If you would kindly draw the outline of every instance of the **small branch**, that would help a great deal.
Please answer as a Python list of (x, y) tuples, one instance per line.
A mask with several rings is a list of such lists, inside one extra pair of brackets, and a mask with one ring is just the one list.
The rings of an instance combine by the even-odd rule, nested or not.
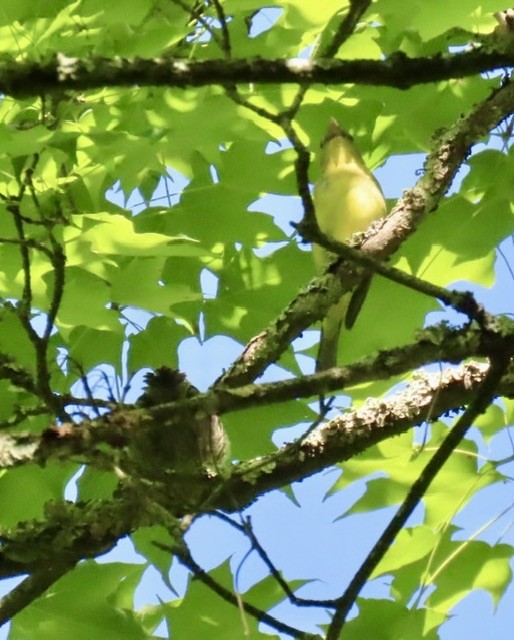
[[(353, 34), (358, 22), (371, 3), (371, 0), (350, 0), (350, 6), (345, 18), (341, 22), (332, 39), (325, 48), (318, 51), (313, 51), (312, 60), (333, 58), (333, 57), (348, 38)], [(283, 111), (282, 115), (291, 123), (301, 106), (301, 105), (310, 85), (306, 83), (300, 86), (297, 93), (292, 101), (290, 106)]]
[[(20, 247), (24, 277), (24, 288), (19, 308), (19, 316), (32, 343), (36, 353), (37, 385), (40, 396), (62, 421), (70, 418), (62, 408), (51, 387), (51, 376), (48, 368), (47, 355), (48, 343), (63, 292), (64, 288), (64, 266), (65, 260), (62, 249), (53, 236), (50, 223), (41, 212), (41, 209), (32, 179), (35, 170), (39, 161), (39, 154), (34, 154), (31, 166), (27, 169), (15, 204), (7, 207), (13, 216), (19, 239), (23, 243)], [(46, 226), (52, 248), (50, 260), (54, 269), (54, 290), (42, 338), (34, 330), (30, 321), (30, 316), (32, 304), (31, 271), (30, 257), (26, 243), (24, 225), (20, 213), (20, 207), (23, 196), (28, 188), (36, 209), (40, 215), (42, 223)]]
[[(0, 379), (8, 379), (15, 386), (25, 390), (29, 393), (34, 395), (38, 395), (38, 392), (36, 384), (32, 376), (25, 369), (20, 366), (8, 355), (0, 352)], [(17, 311), (13, 306), (13, 312)]]
[[(64, 407), (72, 405), (95, 408), (95, 412), (99, 408), (103, 408), (111, 410), (114, 410), (120, 407), (120, 403), (116, 401), (106, 400), (100, 398), (88, 397), (78, 397), (67, 394), (63, 394), (60, 398)], [(133, 408), (132, 405), (123, 405), (126, 407)]]
[(22, 266), (24, 280), (22, 296), (17, 309), (20, 319), (31, 340), (35, 345), (38, 339), (37, 334), (30, 323), (30, 314), (32, 299), (32, 292), (30, 262), (29, 245), (25, 236), (24, 224), (21, 218), (20, 205), (33, 173), (39, 160), (39, 154), (34, 154), (30, 167), (26, 168), (25, 179), (21, 182), (18, 194), (11, 202), (7, 203), (6, 207), (12, 216), (18, 237)]
[[(242, 96), (235, 82), (225, 83), (224, 87), (226, 94), (234, 103), (239, 105), (267, 120), (278, 125), (280, 124), (280, 116), (273, 112), (263, 107), (258, 106), (254, 104), (248, 99)], [(232, 60), (232, 50), (229, 32), (224, 11), (219, 0), (209, 0), (211, 4), (214, 8), (221, 25), (223, 38), (221, 46), (226, 61)]]
[(330, 251), (363, 267), (372, 272), (377, 273), (389, 280), (418, 292), (429, 297), (438, 299), (445, 304), (452, 307), (457, 311), (468, 316), (470, 320), (475, 320), (482, 326), (485, 320), (485, 314), (483, 309), (476, 301), (471, 292), (462, 292), (441, 287), (381, 262), (351, 246), (334, 240), (317, 229), (310, 228), (308, 240), (319, 244)]
[(280, 124), (280, 119), (278, 115), (262, 107), (255, 105), (243, 97), (234, 84), (230, 85), (226, 84), (224, 87), (229, 98), (231, 99), (237, 104), (246, 108), (256, 114), (276, 124)]
[[(46, 357), (47, 345), (51, 329), (45, 332), (44, 337), (40, 338), (31, 323), (32, 292), (31, 269), (31, 263), (29, 249), (32, 244), (25, 236), (24, 222), (21, 215), (21, 203), (28, 187), (34, 199), (35, 195), (32, 185), (32, 177), (39, 160), (39, 154), (34, 154), (30, 166), (26, 169), (25, 176), (20, 185), (19, 191), (16, 197), (6, 204), (7, 210), (11, 213), (17, 233), (24, 279), (22, 295), (16, 310), (22, 324), (34, 348), (36, 355), (37, 381), (37, 392), (40, 398), (62, 419), (67, 419), (66, 415), (62, 410), (50, 387), (50, 376)], [(36, 198), (35, 205), (38, 206)]]
[(326, 640), (337, 640), (340, 636), (348, 614), (362, 588), (388, 550), (429, 487), (431, 483), (442, 467), (462, 440), (476, 418), (485, 411), (494, 399), (499, 384), (507, 368), (511, 353), (506, 353), (502, 356), (492, 360), (491, 366), (468, 407), (451, 430), (442, 444), (425, 467), (418, 478), (411, 487), (404, 501), (391, 521), (351, 581), (345, 592), (338, 601), (335, 613), (327, 633)]
[(28, 418), (43, 415), (49, 415), (50, 411), (46, 405), (38, 407), (24, 408), (16, 407), (7, 420), (0, 421), (0, 431), (11, 429), (25, 421)]
[[(12, 238), (0, 237), (0, 244), (14, 244), (19, 245), (23, 242), (27, 248), (31, 249), (35, 249), (44, 253), (47, 257), (51, 258), (51, 252), (45, 246), (33, 239), (25, 238), (23, 241), (18, 238)], [(20, 219), (23, 219), (23, 216), (20, 216)]]
[(45, 329), (42, 341), (44, 345), (44, 356), (46, 361), (47, 347), (64, 292), (65, 282), (65, 266), (66, 258), (62, 247), (55, 238), (51, 229), (48, 229), (49, 238), (52, 249), (52, 254), (51, 261), (53, 268), (54, 284), (50, 306), (48, 311)]
[(291, 122), (286, 118), (282, 118), (281, 125), (289, 141), (293, 146), (297, 155), (294, 165), (298, 194), (301, 199), (304, 212), (304, 219), (315, 224), (315, 218), (313, 201), (310, 193), (309, 186), (308, 172), (310, 164), (310, 152), (301, 141), (296, 132)]
[(330, 607), (334, 608), (336, 605), (335, 600), (313, 600), (301, 598), (296, 596), (270, 559), (255, 535), (251, 523), (250, 516), (244, 520), (242, 525), (221, 511), (216, 511), (213, 515), (249, 538), (252, 548), (245, 556), (240, 565), (240, 567), (253, 548), (259, 556), (292, 604), (297, 606), (314, 607)]
[(340, 24), (332, 40), (325, 49), (316, 54), (316, 58), (321, 59), (333, 58), (342, 46), (354, 32), (358, 22), (371, 4), (371, 0), (350, 0), (350, 6), (347, 14), (345, 18)]
[(59, 565), (49, 567), (35, 571), (10, 592), (0, 600), (0, 626), (11, 620), (12, 617), (31, 604), (49, 588), (53, 584), (69, 571), (73, 565), (67, 564), (57, 564)]
[(203, 17), (199, 11), (195, 12), (194, 17), (192, 14), (192, 7), (187, 4), (184, 0), (171, 0), (174, 4), (178, 6), (192, 19), (198, 22), (210, 35), (217, 44), (223, 49), (223, 43), (216, 32), (211, 26), (207, 20)]

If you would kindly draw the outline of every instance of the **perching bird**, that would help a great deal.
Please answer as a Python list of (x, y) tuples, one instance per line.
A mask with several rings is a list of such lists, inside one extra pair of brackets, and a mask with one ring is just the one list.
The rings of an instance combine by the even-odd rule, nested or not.
[[(336, 120), (332, 118), (325, 136), (321, 144), (320, 159), (321, 175), (315, 186), (314, 193), (315, 214), (320, 230), (328, 236), (340, 242), (346, 242), (354, 233), (366, 230), (373, 221), (386, 215), (386, 203), (380, 186), (365, 164), (362, 157), (351, 136), (339, 126)], [(343, 321), (347, 329), (351, 329), (359, 312), (370, 284), (370, 275), (354, 291), (344, 295), (339, 302), (331, 307), (323, 321), (316, 365), (317, 372), (336, 366), (339, 338)], [(320, 246), (313, 244), (314, 263), (319, 274), (324, 272), (335, 256)]]
[[(133, 436), (134, 450), (134, 458), (139, 461), (142, 470), (170, 472), (176, 476), (180, 474), (187, 475), (206, 471), (218, 473), (228, 457), (229, 451), (228, 437), (218, 416), (205, 414), (197, 410), (179, 422), (173, 420), (173, 413), (167, 420), (165, 415), (155, 421), (149, 420), (138, 429), (138, 433)], [(163, 366), (145, 376), (146, 389), (138, 401), (138, 406), (149, 408), (194, 397), (200, 393), (186, 378), (184, 374), (176, 370)]]

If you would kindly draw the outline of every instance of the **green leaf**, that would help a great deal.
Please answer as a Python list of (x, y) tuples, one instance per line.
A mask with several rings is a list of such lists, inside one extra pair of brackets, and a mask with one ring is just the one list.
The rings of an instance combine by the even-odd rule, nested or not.
[(262, 258), (247, 250), (225, 250), (222, 269), (216, 270), (220, 279), (217, 299), (207, 301), (205, 308), (206, 327), (208, 335), (227, 332), (244, 342), (259, 332), (284, 309), (284, 303), (294, 298), (313, 275), (313, 269), (310, 256), (298, 250), (297, 245), (291, 242), (285, 247), (277, 250), (271, 256)]
[[(314, 417), (311, 410), (303, 403), (299, 401), (291, 401), (272, 408), (268, 406), (245, 410), (236, 414), (228, 414), (223, 417), (223, 423), (228, 433), (231, 444), (231, 454), (234, 459), (243, 460), (273, 452), (276, 448), (272, 441), (272, 436), (276, 429), (294, 425)], [(242, 424), (246, 425), (244, 429), (240, 429)]]
[(164, 259), (159, 258), (135, 258), (128, 261), (112, 276), (112, 294), (113, 300), (120, 305), (128, 305), (141, 308), (149, 312), (173, 315), (173, 307), (181, 303), (201, 300), (201, 295), (191, 290), (190, 286), (172, 285), (166, 286), (162, 279), (162, 274), (164, 266)]
[(178, 368), (178, 346), (181, 340), (191, 335), (186, 328), (172, 319), (165, 317), (156, 317), (151, 319), (143, 330), (129, 337), (128, 367), (130, 372), (135, 372), (139, 369), (147, 367), (154, 369), (164, 366)]
[[(343, 515), (362, 513), (397, 504), (404, 500), (411, 485), (419, 476), (430, 458), (441, 443), (447, 429), (442, 425), (435, 423), (432, 427), (432, 436), (423, 449), (417, 452), (413, 450), (410, 433), (384, 442), (367, 450), (357, 458), (345, 462), (342, 466), (344, 471), (333, 486), (332, 491), (343, 489), (356, 480), (366, 479), (366, 492)], [(423, 500), (425, 507), (425, 524), (435, 526), (448, 521), (468, 502), (479, 489), (502, 480), (502, 476), (490, 466), (479, 468), (475, 442), (464, 440), (436, 476)], [(379, 474), (383, 477), (365, 479), (372, 474)], [(448, 487), (452, 487), (452, 493), (448, 494)]]
[(30, 373), (35, 373), (34, 352), (30, 339), (14, 307), (9, 304), (4, 304), (0, 309), (0, 323), (1, 327), (0, 336), (0, 352), (6, 357), (10, 359), (14, 364), (23, 368)]
[(0, 476), (0, 527), (15, 528), (18, 523), (34, 519), (42, 519), (46, 502), (56, 500), (62, 500), (66, 485), (77, 470), (77, 464), (68, 463), (64, 465), (48, 465), (44, 468), (31, 464), (6, 471)]
[[(511, 232), (514, 224), (514, 216), (509, 207), (501, 206), (498, 200), (488, 199), (478, 204), (472, 204), (460, 196), (452, 196), (427, 221), (423, 228), (423, 233), (410, 238), (405, 245), (404, 257), (399, 259), (397, 266), (405, 266), (412, 273), (435, 284), (446, 286), (451, 283), (463, 279), (490, 287), (494, 282), (494, 267), (497, 244)], [(496, 224), (490, 224), (493, 216)]]
[(68, 347), (68, 355), (72, 362), (80, 366), (81, 370), (86, 372), (101, 364), (110, 364), (114, 366), (116, 371), (119, 372), (121, 364), (121, 350), (123, 342), (123, 335), (121, 330), (114, 332), (106, 330), (97, 330), (79, 326), (73, 329), (67, 341)]
[(179, 256), (183, 257), (209, 255), (206, 251), (194, 246), (194, 241), (188, 239), (183, 236), (175, 238), (155, 233), (136, 233), (132, 221), (124, 216), (105, 213), (100, 213), (92, 215), (87, 215), (87, 219), (99, 222), (81, 235), (80, 241), (90, 245), (92, 252), (98, 254), (113, 254), (119, 256)]
[(439, 533), (428, 527), (420, 525), (412, 528), (405, 529), (400, 532), (382, 560), (372, 574), (372, 578), (389, 574), (393, 575), (392, 591), (395, 598), (407, 604), (419, 587), (427, 569), (430, 565), (430, 557), (442, 538)]
[(112, 498), (114, 492), (120, 483), (114, 472), (100, 471), (91, 467), (87, 467), (77, 481), (78, 499), (84, 502), (94, 500), (102, 500)]
[(154, 565), (161, 575), (165, 584), (171, 589), (169, 577), (173, 556), (171, 553), (156, 545), (155, 543), (171, 547), (174, 543), (168, 531), (163, 526), (141, 527), (130, 536), (138, 553), (144, 556), (150, 563)]
[(448, 558), (443, 558), (440, 565), (432, 568), (437, 571), (436, 578), (436, 589), (428, 598), (427, 604), (444, 612), (448, 611), (467, 595), (471, 589), (483, 589), (491, 595), (495, 608), (511, 582), (512, 576), (510, 565), (514, 549), (509, 545), (499, 544), (492, 546), (482, 541), (472, 540), (470, 541), (454, 542), (439, 551), (439, 557), (446, 553)]
[(496, 404), (492, 404), (487, 408), (485, 412), (481, 414), (475, 419), (474, 424), (480, 431), (487, 445), (489, 443), (493, 436), (497, 435), (506, 425), (510, 423), (507, 418), (506, 413)]
[(146, 566), (119, 563), (99, 564), (92, 561), (85, 561), (61, 579), (33, 604), (15, 617), (10, 630), (9, 640), (20, 640), (24, 638), (36, 636), (42, 640), (60, 638), (74, 638), (74, 640), (89, 640), (92, 636), (110, 640), (118, 640), (121, 636), (129, 640), (146, 640), (154, 637), (146, 631), (136, 615), (132, 611), (134, 592)]
[[(209, 589), (201, 581), (191, 581), (188, 587), (186, 597), (180, 601), (173, 602), (166, 605), (166, 617), (173, 636), (180, 640), (184, 638), (201, 638), (207, 640), (219, 638), (220, 634), (227, 640), (244, 637), (253, 638), (259, 638), (263, 636), (258, 630), (259, 623), (254, 617), (246, 614), (243, 622), (238, 607), (228, 602)], [(284, 594), (282, 590), (275, 580), (268, 577), (258, 583), (242, 595), (243, 599), (266, 611), (283, 600)], [(224, 564), (209, 573), (210, 577), (232, 594), (235, 594), (232, 577), (228, 563)]]
[(108, 284), (101, 279), (79, 268), (71, 267), (66, 270), (66, 285), (59, 309), (58, 319), (60, 331), (66, 336), (73, 332), (74, 328), (81, 325), (101, 331), (112, 331), (116, 332), (119, 327), (117, 314), (108, 308), (112, 298)]
[(447, 619), (444, 614), (434, 609), (409, 609), (404, 605), (392, 601), (371, 599), (358, 599), (359, 615), (345, 624), (345, 639), (354, 640), (371, 637), (377, 640), (406, 640), (410, 638), (422, 638), (428, 640), (438, 640), (439, 636), (437, 629)]

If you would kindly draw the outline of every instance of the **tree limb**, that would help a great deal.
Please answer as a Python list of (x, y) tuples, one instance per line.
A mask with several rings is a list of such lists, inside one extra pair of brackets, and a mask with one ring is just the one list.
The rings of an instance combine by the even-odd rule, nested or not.
[(17, 97), (36, 95), (50, 91), (74, 90), (80, 91), (108, 86), (157, 86), (176, 87), (226, 85), (245, 83), (288, 84), (316, 83), (330, 85), (357, 83), (361, 85), (389, 86), (404, 90), (416, 85), (470, 76), (514, 66), (514, 51), (474, 49), (462, 53), (442, 54), (411, 59), (401, 51), (384, 60), (278, 59), (222, 59), (200, 60), (158, 58), (150, 59), (135, 59), (92, 57), (86, 59), (72, 58), (62, 54), (43, 62), (21, 62), (5, 61), (0, 64), (0, 92)]

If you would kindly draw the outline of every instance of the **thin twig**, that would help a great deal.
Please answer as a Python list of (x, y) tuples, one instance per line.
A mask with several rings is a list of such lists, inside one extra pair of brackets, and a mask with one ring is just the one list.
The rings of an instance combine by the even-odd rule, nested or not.
[[(28, 188), (36, 209), (39, 213), (41, 220), (45, 225), (52, 249), (50, 260), (53, 267), (54, 279), (54, 285), (49, 309), (46, 315), (45, 329), (41, 338), (33, 329), (28, 316), (31, 307), (32, 295), (30, 288), (30, 263), (28, 252), (26, 258), (22, 252), (22, 260), (25, 274), (25, 280), (29, 288), (29, 295), (23, 295), (24, 304), (28, 304), (26, 321), (24, 325), (34, 346), (36, 353), (37, 376), (38, 388), (42, 397), (62, 421), (70, 419), (60, 402), (53, 392), (51, 386), (51, 377), (48, 365), (47, 353), (49, 341), (64, 290), (65, 257), (61, 245), (56, 241), (51, 228), (53, 223), (47, 219), (42, 210), (32, 178), (39, 159), (39, 155), (35, 153), (33, 165), (26, 171), (24, 183)], [(18, 219), (18, 233), (20, 238), (24, 237), (23, 223)]]
[(210, 4), (214, 7), (219, 23), (220, 22), (222, 34), (222, 42), (221, 46), (226, 58), (229, 59), (232, 57), (232, 50), (230, 36), (224, 11), (219, 1), (220, 0), (210, 0)]
[(39, 154), (34, 154), (31, 165), (27, 168), (25, 178), (20, 185), (18, 195), (7, 204), (7, 210), (12, 214), (14, 223), (18, 236), (24, 281), (22, 296), (18, 306), (18, 314), (32, 342), (36, 341), (38, 338), (37, 334), (30, 323), (30, 312), (32, 300), (32, 291), (29, 248), (25, 234), (23, 223), (20, 212), (20, 205), (30, 180), (39, 160)]
[(53, 269), (54, 284), (51, 301), (47, 316), (46, 324), (44, 334), (42, 339), (45, 346), (45, 358), (49, 341), (60, 306), (64, 292), (65, 282), (65, 267), (66, 257), (62, 245), (56, 239), (51, 229), (48, 229), (48, 234), (52, 250), (52, 257), (51, 261)]
[(295, 595), (284, 578), (274, 565), (266, 552), (260, 543), (253, 530), (250, 517), (243, 520), (242, 529), (249, 539), (253, 547), (272, 575), (287, 596), (291, 603), (298, 606), (309, 607), (323, 607), (334, 608), (336, 604), (335, 600), (318, 600), (302, 598)]
[(313, 637), (311, 635), (284, 623), (262, 610), (241, 599), (214, 579), (198, 565), (191, 555), (188, 548), (184, 545), (167, 549), (171, 552), (192, 572), (197, 579), (227, 602), (237, 607), (241, 606), (245, 611), (261, 622), (280, 632), (300, 640)]
[[(31, 374), (22, 367), (10, 356), (4, 353), (0, 352), (0, 379), (5, 379), (10, 380), (13, 385), (22, 389), (33, 395), (37, 395), (38, 391), (36, 383)], [(12, 310), (16, 311), (14, 305)]]
[(23, 422), (28, 418), (47, 414), (51, 413), (49, 409), (46, 405), (39, 407), (29, 408), (23, 409), (19, 407), (15, 408), (11, 416), (7, 419), (3, 421), (0, 421), (0, 429), (5, 430), (9, 429)]
[(371, 4), (371, 0), (350, 0), (350, 8), (345, 18), (340, 24), (332, 40), (325, 49), (320, 51), (316, 58), (333, 58), (337, 53), (340, 48), (353, 33), (359, 20)]
[[(34, 249), (40, 251), (50, 258), (52, 253), (45, 246), (33, 239), (25, 238), (25, 240), (23, 241), (27, 248)], [(0, 244), (12, 244), (19, 245), (22, 241), (18, 238), (12, 238), (0, 237)]]
[(191, 19), (196, 20), (200, 24), (206, 29), (216, 43), (223, 49), (223, 43), (216, 32), (211, 26), (207, 20), (198, 12), (196, 12), (193, 17), (192, 8), (187, 3), (182, 0), (170, 0), (175, 4), (184, 10), (184, 12), (188, 14)]

